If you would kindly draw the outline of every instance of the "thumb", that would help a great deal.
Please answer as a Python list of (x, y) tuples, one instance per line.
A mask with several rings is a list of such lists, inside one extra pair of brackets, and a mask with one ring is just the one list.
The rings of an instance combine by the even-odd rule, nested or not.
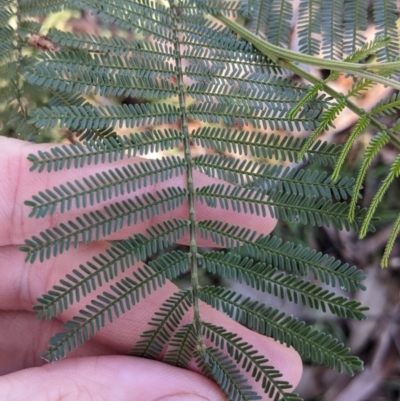
[(66, 359), (53, 365), (48, 365), (27, 369), (0, 377), (0, 399), (4, 401), (22, 401), (61, 400), (65, 401), (88, 400), (141, 401), (222, 401), (226, 399), (216, 384), (203, 376), (195, 372), (179, 368), (155, 361), (125, 356), (102, 356), (98, 357), (87, 357)]

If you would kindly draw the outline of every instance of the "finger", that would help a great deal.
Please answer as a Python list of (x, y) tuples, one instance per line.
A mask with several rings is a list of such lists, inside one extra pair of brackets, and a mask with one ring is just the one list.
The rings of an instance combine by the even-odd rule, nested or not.
[[(28, 368), (40, 366), (47, 364), (45, 360), (41, 358), (41, 353), (47, 348), (49, 338), (56, 332), (62, 331), (62, 322), (56, 319), (50, 321), (36, 320), (35, 313), (23, 311), (11, 311), (13, 312), (0, 311), (0, 376)], [(84, 344), (67, 355), (67, 358), (72, 357), (107, 355), (113, 355), (115, 352), (105, 346), (94, 341), (89, 341)]]
[(23, 370), (0, 378), (0, 399), (4, 401), (31, 401), (33, 393), (36, 400), (54, 400), (73, 401), (87, 399), (93, 400), (140, 401), (224, 401), (225, 397), (213, 382), (199, 374), (154, 361), (124, 356), (103, 356), (87, 358), (76, 358), (62, 361), (56, 364)]
[[(51, 145), (36, 145), (21, 141), (0, 137), (0, 171), (2, 178), (2, 184), (0, 198), (0, 226), (8, 228), (0, 231), (0, 245), (21, 245), (24, 240), (45, 230), (74, 219), (86, 212), (101, 209), (100, 205), (88, 207), (82, 210), (76, 208), (63, 214), (56, 212), (52, 215), (38, 219), (28, 217), (31, 208), (24, 205), (24, 201), (30, 200), (33, 195), (48, 188), (52, 188), (68, 181), (72, 182), (111, 168), (138, 163), (144, 159), (134, 157), (126, 160), (104, 165), (91, 165), (81, 169), (73, 169), (49, 173), (45, 171), (41, 173), (29, 171), (31, 164), (26, 157), (31, 153), (36, 153), (40, 150), (48, 150)], [(275, 226), (276, 220), (269, 216), (263, 217), (215, 208), (209, 208), (196, 202), (197, 220), (210, 219), (229, 221), (241, 226), (250, 228), (264, 234), (268, 234)], [(167, 219), (175, 218), (188, 219), (188, 206), (186, 202), (180, 207), (166, 215), (160, 214), (151, 219), (144, 222), (140, 222), (133, 227), (125, 227), (115, 235), (106, 238), (121, 239), (150, 227)], [(166, 181), (142, 188), (135, 191), (135, 196), (169, 187), (186, 187), (186, 176), (182, 175)], [(213, 179), (195, 171), (195, 182), (198, 187), (220, 182), (218, 179)], [(114, 202), (133, 197), (132, 194), (127, 194), (112, 198)], [(199, 246), (210, 246), (212, 241), (199, 239)]]
[[(22, 256), (15, 247), (6, 247), (0, 250), (0, 274), (4, 279), (0, 284), (0, 309), (30, 309), (35, 300), (59, 281), (71, 267), (71, 259), (75, 266), (86, 261), (89, 257), (105, 250), (106, 243), (94, 243), (70, 251), (67, 255), (62, 255), (37, 267), (25, 265)], [(148, 323), (155, 312), (161, 309), (163, 302), (179, 289), (171, 282), (167, 282), (164, 286), (145, 298), (112, 324), (108, 324), (94, 337), (95, 341), (120, 353), (126, 353), (139, 340), (142, 333), (153, 328)], [(201, 304), (201, 315), (203, 320), (225, 328), (232, 333), (236, 333), (268, 358), (271, 365), (283, 373), (284, 380), (297, 385), (301, 375), (301, 361), (299, 355), (293, 350), (268, 338), (247, 329), (211, 308)], [(59, 316), (62, 321), (70, 320), (79, 313), (83, 305), (73, 304)], [(182, 324), (192, 321), (192, 310), (182, 319)], [(86, 305), (95, 296), (96, 292), (89, 295), (85, 300)], [(135, 268), (132, 268), (124, 273), (130, 275)], [(7, 266), (13, 266), (11, 272)]]

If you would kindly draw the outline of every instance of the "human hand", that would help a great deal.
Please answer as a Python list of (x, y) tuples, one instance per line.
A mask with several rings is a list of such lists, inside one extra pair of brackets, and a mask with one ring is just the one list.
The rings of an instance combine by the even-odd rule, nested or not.
[[(196, 400), (223, 401), (225, 397), (217, 385), (197, 372), (178, 368), (156, 361), (124, 356), (139, 339), (142, 332), (149, 329), (148, 322), (153, 314), (178, 287), (170, 282), (143, 300), (113, 323), (108, 325), (88, 342), (71, 353), (63, 360), (52, 365), (46, 364), (39, 356), (47, 347), (48, 339), (56, 332), (62, 331), (61, 324), (75, 316), (81, 307), (77, 303), (51, 321), (36, 321), (32, 308), (37, 298), (47, 291), (76, 266), (90, 259), (107, 248), (108, 244), (103, 241), (96, 241), (60, 255), (39, 265), (32, 265), (24, 262), (24, 255), (17, 247), (34, 234), (57, 225), (81, 214), (81, 210), (74, 209), (62, 215), (55, 214), (42, 219), (28, 218), (29, 208), (22, 203), (38, 191), (58, 185), (60, 181), (70, 181), (110, 168), (106, 165), (88, 166), (80, 170), (67, 170), (56, 173), (29, 173), (28, 154), (47, 149), (49, 145), (36, 145), (11, 139), (0, 138), (0, 170), (1, 177), (0, 216), (0, 376), (0, 397), (1, 401), (48, 400), (75, 400), (192, 401)], [(283, 379), (296, 386), (300, 378), (302, 369), (300, 357), (294, 350), (247, 329), (206, 305), (201, 305), (201, 314), (209, 321), (237, 334), (257, 349), (268, 359), (270, 364), (283, 373)], [(274, 228), (275, 221), (269, 217), (264, 218), (218, 209), (214, 209), (198, 204), (196, 209), (198, 219), (221, 219), (267, 234)], [(120, 239), (142, 231), (166, 217), (161, 216), (126, 228), (106, 239)], [(140, 190), (137, 194), (157, 190), (165, 186), (184, 185), (183, 178), (175, 177), (174, 182), (162, 183)], [(187, 218), (187, 204), (171, 213), (171, 217)], [(200, 174), (196, 178), (204, 184), (216, 181)], [(116, 164), (135, 163), (140, 158), (131, 158)], [(257, 392), (260, 388), (247, 373), (249, 381)], [(130, 275), (142, 264), (138, 263), (126, 273)], [(92, 300), (99, 292), (93, 292), (87, 297)], [(199, 246), (208, 246), (211, 242), (202, 241)], [(264, 394), (264, 401), (270, 399)]]

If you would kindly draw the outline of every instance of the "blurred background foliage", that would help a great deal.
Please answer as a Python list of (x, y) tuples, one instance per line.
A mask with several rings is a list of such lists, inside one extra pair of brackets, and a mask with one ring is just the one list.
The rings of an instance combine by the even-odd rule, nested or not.
[[(365, 370), (351, 378), (320, 366), (314, 366), (305, 360), (304, 374), (297, 391), (308, 401), (400, 401), (400, 239), (396, 241), (387, 269), (380, 269), (379, 264), (387, 240), (399, 211), (400, 188), (399, 179), (390, 188), (377, 213), (381, 221), (375, 224), (377, 231), (360, 242), (355, 233), (337, 230), (331, 227), (315, 227), (279, 222), (273, 234), (284, 239), (326, 253), (364, 270), (368, 277), (365, 283), (367, 290), (356, 295), (361, 302), (370, 307), (367, 321), (347, 321), (328, 314), (323, 314), (300, 305), (289, 304), (267, 295), (258, 293), (244, 286), (240, 287), (240, 292), (307, 321), (319, 329), (332, 334), (352, 348), (353, 353), (364, 359)], [(13, 138), (28, 139), (35, 142), (74, 143), (80, 139), (73, 132), (58, 128), (36, 132), (17, 111), (23, 110), (26, 115), (34, 108), (46, 105), (53, 95), (44, 87), (34, 87), (23, 81), (15, 82), (14, 90), (19, 92), (19, 101), (7, 102), (6, 88), (0, 80), (0, 135)], [(40, 34), (46, 34), (51, 27), (72, 32), (127, 37), (133, 36), (113, 26), (105, 26), (88, 13), (71, 10), (67, 10), (36, 19), (42, 23)], [(369, 171), (364, 185), (361, 205), (368, 206), (397, 155), (397, 150), (388, 145), (382, 150)], [(319, 139), (338, 144), (344, 143), (354, 126), (357, 117), (347, 110), (335, 122), (335, 127), (325, 132)], [(375, 133), (370, 127), (357, 141), (350, 153), (341, 175), (354, 176), (362, 161), (363, 152)], [(363, 96), (354, 100), (358, 105), (369, 110), (382, 98), (394, 93), (392, 89), (376, 85)], [(342, 76), (331, 84), (336, 90), (346, 93), (350, 88), (353, 81)], [(290, 48), (297, 51), (299, 47), (295, 12), (292, 24)], [(392, 115), (379, 118), (383, 124), (393, 125), (400, 115)], [(106, 101), (135, 104), (142, 100), (123, 97)], [(202, 272), (204, 282), (217, 284), (220, 279)], [(309, 72), (319, 77), (327, 77), (327, 71), (309, 68)], [(92, 103), (105, 102), (104, 98), (88, 95), (87, 100)], [(187, 275), (180, 278), (177, 283), (183, 287), (190, 285)], [(373, 39), (373, 29), (367, 31), (367, 40)], [(289, 162), (285, 163), (299, 169), (305, 166)], [(25, 56), (41, 51), (32, 47)], [(205, 150), (193, 147), (193, 152), (197, 155)], [(324, 168), (329, 175), (333, 172), (333, 166)], [(192, 121), (190, 128), (194, 130), (199, 122)], [(231, 288), (238, 289), (239, 283), (230, 283)], [(296, 132), (292, 135), (306, 136), (305, 132)], [(294, 1), (294, 10), (298, 9), (298, 2)], [(274, 160), (263, 160), (269, 163), (278, 163)], [(123, 128), (119, 133), (126, 134), (133, 130), (125, 132)], [(178, 154), (182, 149), (175, 149), (173, 153)], [(237, 127), (245, 130), (249, 127)]]

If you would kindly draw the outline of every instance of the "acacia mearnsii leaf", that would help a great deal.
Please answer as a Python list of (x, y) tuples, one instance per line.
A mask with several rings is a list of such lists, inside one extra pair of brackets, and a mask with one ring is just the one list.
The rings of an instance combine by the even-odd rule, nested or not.
[(195, 335), (193, 323), (190, 323), (183, 326), (178, 330), (174, 333), (169, 342), (168, 348), (163, 358), (163, 362), (176, 366), (187, 368), (190, 362), (193, 357), (196, 347), (197, 343), (197, 339)]
[(199, 262), (207, 271), (225, 278), (245, 284), (259, 291), (268, 293), (297, 304), (300, 302), (312, 308), (319, 309), (325, 312), (329, 309), (331, 313), (335, 314), (342, 318), (351, 317), (360, 320), (364, 320), (365, 316), (362, 312), (366, 310), (360, 303), (338, 295), (311, 282), (298, 278), (293, 275), (288, 275), (278, 269), (264, 263), (257, 262), (247, 257), (242, 257), (237, 254), (226, 254), (219, 252), (211, 252), (203, 256)]
[(171, 41), (173, 37), (172, 28), (172, 20), (167, 8), (159, 3), (154, 2), (150, 0), (138, 0), (134, 1), (120, 0), (72, 0), (71, 3), (84, 10), (97, 12), (99, 18), (110, 24), (114, 24), (123, 29), (129, 30), (134, 32), (138, 31), (147, 35), (151, 35), (160, 40), (165, 41)]
[(209, 375), (214, 379), (225, 393), (229, 401), (249, 401), (260, 400), (261, 398), (252, 388), (247, 382), (249, 382), (243, 376), (243, 374), (234, 361), (227, 355), (215, 348), (206, 348), (203, 350), (196, 352), (196, 362), (199, 367), (203, 367), (203, 371), (209, 371)]
[(186, 160), (173, 156), (167, 158), (151, 160), (134, 164), (129, 164), (120, 168), (113, 169), (85, 177), (81, 180), (77, 180), (55, 187), (41, 191), (24, 204), (32, 207), (32, 216), (42, 217), (49, 213), (52, 214), (57, 210), (61, 213), (71, 210), (73, 206), (77, 208), (86, 208), (88, 205), (93, 206), (109, 200), (120, 195), (129, 194), (139, 189), (169, 180), (174, 176), (178, 176), (182, 174), (186, 168)]
[[(264, 134), (266, 133), (254, 131), (250, 133), (238, 130), (210, 127), (203, 127), (195, 130), (190, 135), (197, 145), (216, 150), (220, 152), (226, 151), (240, 155), (249, 155), (259, 158), (266, 158), (292, 162), (296, 160), (307, 139), (288, 135)], [(343, 146), (332, 144), (318, 140), (308, 150), (301, 160), (304, 164), (308, 162), (313, 164), (326, 166), (335, 164), (338, 156)]]
[(299, 401), (301, 400), (296, 393), (288, 392), (293, 387), (287, 382), (282, 379), (282, 374), (269, 364), (269, 360), (258, 352), (256, 349), (245, 341), (235, 333), (231, 333), (224, 328), (207, 322), (202, 322), (202, 332), (205, 338), (209, 339), (215, 346), (228, 353), (231, 358), (244, 370), (251, 373), (252, 378), (257, 382), (261, 382), (260, 385), (264, 393), (268, 395), (272, 399), (286, 401)]
[(240, 251), (242, 245), (247, 255), (254, 259), (272, 266), (277, 269), (304, 276), (311, 271), (315, 279), (334, 287), (338, 284), (346, 291), (356, 292), (359, 289), (365, 290), (363, 283), (366, 277), (364, 273), (359, 269), (346, 263), (342, 264), (341, 261), (300, 245), (295, 246), (292, 242), (286, 242), (282, 244), (282, 239), (271, 235), (266, 236), (258, 234), (256, 231), (247, 230), (238, 226), (232, 225), (219, 221), (200, 221), (198, 227), (198, 231), (201, 237), (206, 238), (210, 237), (214, 242), (223, 247), (230, 247), (232, 252)]
[(218, 310), (222, 311), (235, 320), (258, 332), (295, 348), (304, 358), (309, 359), (316, 363), (323, 364), (332, 369), (336, 369), (341, 373), (344, 369), (348, 374), (353, 375), (355, 371), (359, 371), (363, 369), (362, 361), (359, 358), (349, 355), (349, 349), (343, 344), (333, 337), (317, 330), (293, 317), (285, 315), (285, 313), (261, 303), (242, 296), (231, 290), (216, 287), (206, 286), (200, 290), (200, 298), (207, 303)]
[[(37, 299), (37, 304), (32, 308), (38, 312), (37, 317), (40, 319), (44, 317), (48, 320), (63, 312), (71, 305), (79, 301), (93, 291), (114, 279), (121, 273), (132, 267), (139, 261), (144, 261), (155, 253), (166, 248), (185, 233), (185, 223), (175, 221), (175, 225), (162, 229), (162, 233), (153, 233), (147, 236), (138, 234), (114, 245), (84, 264), (79, 265), (79, 269), (75, 269), (49, 291)], [(172, 279), (188, 269), (188, 260), (187, 255), (181, 252), (172, 251), (164, 254), (155, 260), (147, 263), (150, 268), (160, 273), (160, 279)]]
[(124, 55), (134, 54), (137, 56), (160, 60), (171, 59), (173, 56), (173, 49), (169, 44), (147, 41), (141, 41), (124, 38), (117, 36), (111, 37), (107, 37), (84, 33), (77, 33), (63, 32), (53, 28), (49, 31), (48, 36), (54, 43), (59, 45), (65, 50), (70, 49), (79, 50), (83, 50), (94, 53), (100, 52), (105, 54), (109, 53), (121, 56)]
[[(219, 207), (223, 209), (259, 215), (264, 217), (268, 214), (272, 217), (286, 221), (319, 226), (324, 225), (328, 227), (332, 226), (338, 229), (358, 231), (368, 209), (357, 209), (354, 222), (349, 222), (347, 218), (350, 207), (346, 202), (334, 202), (330, 199), (300, 194), (289, 194), (279, 190), (269, 191), (262, 188), (240, 187), (230, 185), (218, 184), (213, 185), (202, 187), (196, 190), (196, 197), (202, 203), (214, 208)], [(368, 225), (368, 231), (375, 231), (373, 226), (370, 222)]]
[(108, 290), (99, 295), (88, 304), (85, 308), (79, 311), (80, 314), (64, 324), (62, 327), (68, 331), (57, 334), (50, 339), (50, 346), (42, 356), (52, 362), (61, 359), (69, 352), (76, 348), (98, 332), (106, 325), (106, 320), (112, 323), (115, 318), (118, 318), (129, 310), (147, 296), (161, 287), (167, 282), (165, 272), (155, 271), (147, 265), (143, 265), (143, 267), (137, 269), (134, 274), (134, 280), (130, 277), (126, 277), (111, 285)]
[(134, 105), (130, 104), (117, 105), (95, 106), (87, 104), (80, 106), (55, 106), (38, 109), (30, 113), (30, 123), (34, 125), (38, 128), (53, 128), (58, 124), (62, 127), (66, 127), (72, 130), (78, 130), (101, 129), (120, 127), (132, 128), (136, 126), (175, 123), (179, 116), (178, 109), (172, 105), (161, 103), (153, 104), (144, 103)]
[[(148, 324), (155, 328), (142, 333), (139, 340), (130, 352), (131, 355), (156, 359), (161, 355), (165, 347), (178, 327), (184, 316), (192, 304), (192, 290), (183, 290), (170, 296), (155, 313)], [(186, 256), (186, 262), (188, 259)]]
[(329, 177), (325, 171), (319, 173), (317, 170), (292, 168), (281, 165), (261, 163), (218, 155), (205, 154), (197, 157), (193, 159), (195, 167), (204, 173), (210, 176), (215, 176), (228, 182), (238, 184), (242, 186), (260, 187), (268, 190), (276, 190), (281, 191), (287, 194), (300, 194), (308, 196), (313, 196), (346, 200), (352, 193), (353, 178), (343, 177), (338, 183), (333, 183), (331, 177)]
[(32, 164), (30, 171), (38, 170), (38, 172), (47, 171), (47, 172), (56, 171), (73, 168), (82, 168), (88, 165), (94, 165), (114, 162), (119, 160), (149, 153), (162, 151), (177, 147), (181, 142), (183, 137), (181, 132), (172, 129), (158, 130), (132, 133), (128, 135), (99, 139), (92, 139), (84, 140), (83, 144), (79, 143), (59, 146), (52, 148), (47, 151), (39, 151), (37, 155), (31, 154), (27, 158)]

